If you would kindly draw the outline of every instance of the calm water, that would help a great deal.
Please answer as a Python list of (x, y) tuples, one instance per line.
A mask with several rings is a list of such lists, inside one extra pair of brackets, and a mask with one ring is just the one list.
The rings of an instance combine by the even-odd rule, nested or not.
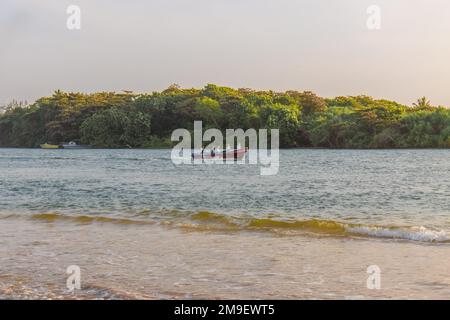
[[(426, 268), (426, 261), (436, 261), (436, 269), (449, 257), (450, 225), (450, 150), (281, 150), (279, 175), (260, 177), (258, 165), (172, 165), (169, 150), (68, 150), (0, 149), (0, 284), (0, 297), (18, 297), (64, 297), (64, 269), (67, 264), (80, 264), (89, 270), (89, 286), (82, 293), (88, 298), (132, 297), (149, 298), (174, 297), (276, 298), (334, 298), (351, 297), (356, 291), (360, 297), (429, 297), (433, 289), (426, 284), (433, 283), (445, 288), (450, 275), (440, 269), (417, 283), (406, 283), (421, 276), (417, 269)], [(366, 268), (374, 254), (379, 262), (394, 270), (409, 262), (408, 270), (397, 270), (390, 283), (394, 289), (374, 294), (364, 291)], [(392, 255), (403, 250), (420, 256), (419, 260), (407, 261), (409, 254), (393, 260)], [(337, 264), (333, 267), (317, 252), (323, 252)], [(324, 288), (319, 282), (333, 275), (338, 278), (326, 279), (332, 285)], [(398, 281), (405, 281), (403, 289), (398, 289)], [(45, 275), (35, 276), (38, 271), (46, 270)], [(354, 286), (361, 286), (360, 293)]]

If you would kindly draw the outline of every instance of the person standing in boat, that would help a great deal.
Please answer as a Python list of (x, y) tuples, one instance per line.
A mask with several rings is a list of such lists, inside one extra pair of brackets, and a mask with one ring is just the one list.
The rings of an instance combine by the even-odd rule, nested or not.
[(203, 147), (202, 145), (201, 156), (203, 160), (204, 155), (204, 151), (206, 147)]

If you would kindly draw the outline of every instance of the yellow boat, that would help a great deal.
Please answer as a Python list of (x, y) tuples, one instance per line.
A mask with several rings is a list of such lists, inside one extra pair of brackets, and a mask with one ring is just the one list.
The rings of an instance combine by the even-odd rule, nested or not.
[(61, 147), (58, 145), (54, 145), (46, 143), (45, 144), (41, 144), (40, 147), (43, 149), (58, 149)]

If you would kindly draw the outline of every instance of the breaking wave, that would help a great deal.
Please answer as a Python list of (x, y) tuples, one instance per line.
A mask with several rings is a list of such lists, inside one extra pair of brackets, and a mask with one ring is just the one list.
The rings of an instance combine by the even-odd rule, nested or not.
[(271, 232), (282, 235), (303, 235), (308, 234), (322, 236), (376, 238), (434, 243), (450, 243), (450, 235), (447, 231), (418, 226), (403, 227), (345, 223), (340, 221), (316, 219), (294, 220), (234, 216), (204, 211), (193, 213), (182, 214), (176, 211), (167, 211), (162, 219), (160, 214), (156, 219), (149, 211), (138, 213), (134, 218), (112, 217), (93, 215), (67, 215), (59, 213), (41, 213), (31, 215), (31, 219), (49, 222), (66, 221), (83, 224), (100, 223), (110, 223), (122, 225), (152, 225), (156, 224), (196, 231), (238, 232), (242, 231), (255, 232)]

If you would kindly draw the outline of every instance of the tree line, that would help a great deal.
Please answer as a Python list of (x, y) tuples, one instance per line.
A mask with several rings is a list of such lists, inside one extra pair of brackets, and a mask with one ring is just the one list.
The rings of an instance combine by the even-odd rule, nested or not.
[(75, 141), (95, 147), (106, 148), (132, 147), (137, 148), (168, 147), (174, 144), (169, 139), (173, 130), (179, 128), (193, 129), (194, 120), (203, 120), (203, 128), (234, 129), (263, 128), (280, 130), (280, 147), (367, 148), (450, 148), (450, 108), (432, 106), (426, 98), (421, 98), (410, 107), (388, 100), (378, 100), (368, 96), (352, 96), (324, 99), (311, 92), (287, 91), (282, 93), (271, 91), (259, 91), (248, 89), (236, 89), (209, 84), (201, 89), (184, 89), (174, 84), (162, 92), (144, 94), (104, 92), (89, 94), (56, 91), (52, 96), (40, 98), (31, 105), (11, 104), (0, 116), (0, 147), (36, 147), (43, 143), (58, 144), (62, 142)]

